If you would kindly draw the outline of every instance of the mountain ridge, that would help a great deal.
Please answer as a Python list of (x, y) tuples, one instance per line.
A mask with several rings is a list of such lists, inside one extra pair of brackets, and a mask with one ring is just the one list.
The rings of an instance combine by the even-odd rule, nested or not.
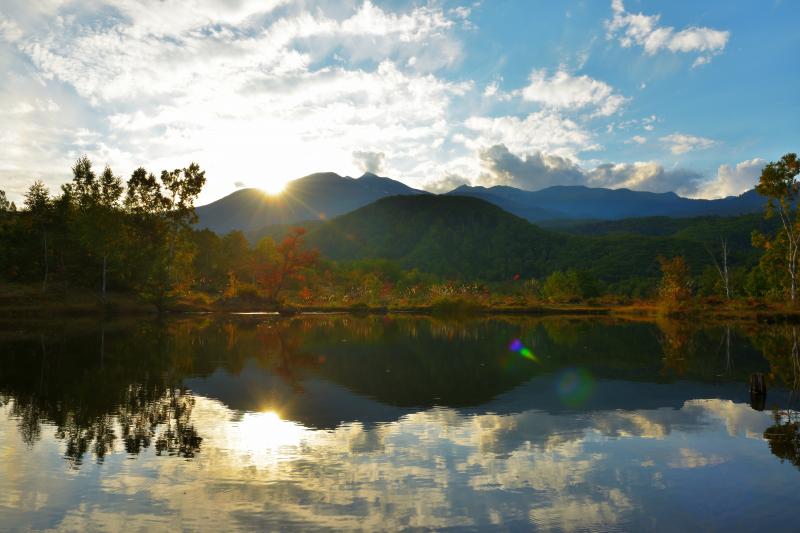
[(326, 220), (346, 213), (387, 196), (431, 193), (412, 188), (398, 181), (368, 173), (356, 178), (341, 176), (331, 171), (310, 174), (289, 182), (282, 193), (272, 196), (256, 188), (241, 189), (216, 201), (196, 208), (199, 228), (207, 228), (222, 234), (233, 230), (252, 231), (271, 225), (284, 225), (310, 220)]
[[(694, 199), (682, 197), (673, 192), (657, 193), (627, 189), (594, 188), (582, 185), (571, 186), (559, 185), (531, 191), (500, 184), (490, 187), (462, 185), (442, 195), (472, 197), (486, 201), (514, 215), (536, 223), (551, 223), (568, 220), (618, 220), (632, 218), (665, 216), (679, 218), (716, 215), (731, 216), (760, 212), (767, 201), (753, 190), (734, 196), (718, 199)], [(223, 234), (233, 230), (256, 231), (267, 226), (288, 225), (311, 220), (328, 220), (347, 213), (386, 197), (402, 195), (434, 195), (427, 191), (413, 188), (399, 181), (367, 172), (357, 178), (329, 172), (319, 172), (290, 181), (282, 193), (272, 196), (253, 188), (239, 190), (214, 202), (196, 208), (199, 228), (207, 228)]]

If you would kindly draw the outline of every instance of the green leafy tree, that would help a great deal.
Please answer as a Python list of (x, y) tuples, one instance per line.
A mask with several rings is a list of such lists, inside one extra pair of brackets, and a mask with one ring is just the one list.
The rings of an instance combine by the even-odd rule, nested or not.
[(784, 273), (787, 279), (789, 297), (792, 304), (797, 303), (798, 265), (800, 249), (800, 220), (797, 213), (797, 204), (800, 185), (796, 177), (800, 171), (800, 161), (795, 153), (788, 153), (778, 161), (767, 164), (762, 171), (756, 191), (769, 199), (766, 211), (766, 217), (778, 216), (781, 224), (777, 234), (771, 238), (755, 231), (753, 235), (753, 244), (766, 250), (767, 264), (775, 263), (774, 258), (780, 257)]
[(600, 292), (599, 284), (595, 278), (587, 271), (570, 269), (564, 272), (560, 271), (553, 272), (545, 281), (542, 289), (545, 297), (549, 300), (557, 302), (576, 302), (597, 296)]

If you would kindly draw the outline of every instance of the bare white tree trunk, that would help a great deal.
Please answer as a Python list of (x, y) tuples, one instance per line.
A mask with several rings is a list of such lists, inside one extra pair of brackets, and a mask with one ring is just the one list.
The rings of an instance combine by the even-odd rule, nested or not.
[(787, 269), (790, 280), (790, 299), (793, 305), (796, 301), (797, 283), (797, 269), (798, 251), (800, 248), (800, 232), (797, 231), (796, 222), (792, 218), (791, 212), (782, 205), (778, 210), (787, 240), (787, 263), (788, 261)]
[(708, 250), (711, 255), (718, 273), (722, 282), (725, 293), (727, 299), (730, 299), (730, 289), (728, 265), (727, 261), (728, 251), (727, 240), (721, 237), (722, 265), (717, 261), (716, 256), (710, 249)]

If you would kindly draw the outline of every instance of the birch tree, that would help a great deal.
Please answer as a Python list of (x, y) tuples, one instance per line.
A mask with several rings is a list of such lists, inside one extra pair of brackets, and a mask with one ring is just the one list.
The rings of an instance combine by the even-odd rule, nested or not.
[(798, 261), (800, 250), (800, 223), (797, 212), (797, 204), (800, 185), (796, 177), (800, 171), (800, 161), (795, 153), (788, 153), (778, 161), (767, 164), (762, 171), (756, 191), (769, 200), (766, 209), (766, 217), (778, 216), (781, 224), (777, 234), (770, 238), (754, 231), (753, 243), (766, 249), (768, 253), (781, 255), (787, 279), (789, 296), (791, 303), (796, 304), (798, 285)]

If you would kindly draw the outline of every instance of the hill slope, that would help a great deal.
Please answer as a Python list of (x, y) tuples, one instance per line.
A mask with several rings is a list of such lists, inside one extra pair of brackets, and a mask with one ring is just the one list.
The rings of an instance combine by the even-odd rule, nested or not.
[(221, 234), (234, 230), (251, 231), (274, 225), (285, 225), (310, 220), (324, 220), (349, 212), (383, 197), (402, 194), (429, 194), (396, 181), (367, 173), (359, 178), (343, 177), (333, 173), (319, 173), (303, 177), (289, 183), (280, 195), (271, 196), (257, 189), (244, 189), (204, 206), (197, 207), (198, 227), (211, 229)]
[(414, 268), (456, 279), (507, 280), (518, 275), (523, 278), (543, 277), (555, 270), (572, 268), (588, 270), (606, 281), (613, 282), (635, 277), (657, 277), (659, 273), (657, 256), (685, 255), (694, 270), (699, 271), (711, 261), (704, 241), (674, 236), (618, 235), (586, 236), (544, 230), (485, 201), (476, 198), (445, 195), (441, 196), (405, 196), (385, 198), (315, 228), (309, 235), (309, 244), (316, 247), (328, 258), (340, 260), (373, 259), (391, 259), (406, 268)]

